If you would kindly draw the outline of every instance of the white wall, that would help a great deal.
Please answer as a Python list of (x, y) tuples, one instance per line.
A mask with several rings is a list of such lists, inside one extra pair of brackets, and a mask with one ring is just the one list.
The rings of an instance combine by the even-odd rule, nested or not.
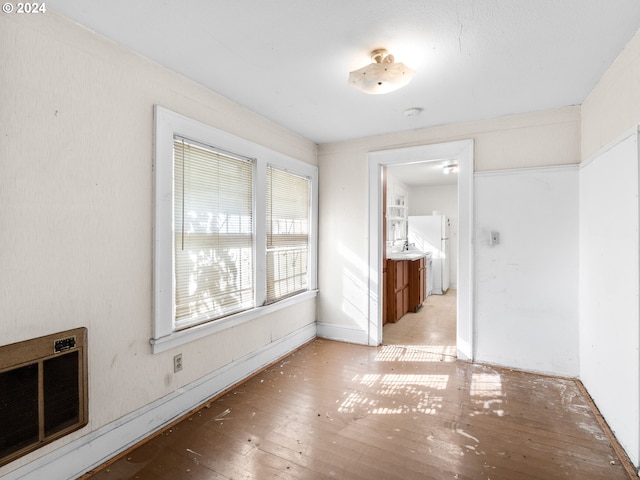
[(316, 145), (168, 70), (95, 35), (50, 11), (45, 15), (0, 15), (0, 122), (2, 137), (0, 144), (0, 304), (0, 343), (6, 344), (79, 326), (88, 327), (89, 377), (89, 426), (1, 468), (0, 477), (73, 441), (92, 438), (126, 416), (168, 398), (178, 399), (193, 383), (231, 366), (301, 332), (315, 332), (315, 299), (181, 347), (185, 369), (174, 375), (171, 361), (178, 349), (152, 355), (150, 350), (152, 293), (152, 158), (153, 107), (154, 103), (309, 163), (316, 163)]
[(457, 189), (457, 185), (439, 185), (437, 186), (428, 186), (410, 187), (409, 192), (411, 203), (409, 210), (409, 215), (432, 215), (434, 210), (446, 215), (450, 218), (457, 217), (458, 204)]
[(629, 141), (608, 152), (602, 147), (614, 145), (640, 123), (640, 30), (620, 54), (584, 102), (582, 109), (582, 156), (585, 161), (594, 160), (581, 170), (581, 338), (581, 378), (612, 429), (636, 466), (640, 466), (640, 385), (638, 251), (638, 146)]
[(425, 186), (409, 188), (409, 194), (411, 201), (409, 211), (409, 215), (432, 215), (434, 210), (447, 216), (450, 221), (450, 230), (449, 234), (450, 242), (450, 260), (449, 264), (450, 272), (450, 288), (455, 289), (457, 284), (458, 256), (458, 190), (456, 185)]
[(640, 366), (639, 283), (640, 263), (638, 185), (638, 135), (636, 130), (622, 142), (603, 152), (582, 167), (580, 173), (580, 337), (581, 379), (632, 461), (637, 465), (640, 458), (640, 397), (639, 392)]
[(638, 31), (617, 58), (582, 104), (582, 131), (581, 135), (582, 143), (582, 159), (587, 159), (604, 147), (608, 145), (640, 122), (640, 31)]
[[(191, 384), (313, 323), (314, 300), (255, 323), (184, 346), (185, 370), (174, 376), (171, 368), (174, 351), (151, 356), (149, 343), (151, 319), (152, 107), (155, 103), (310, 163), (317, 162), (314, 144), (171, 72), (50, 13), (42, 16), (0, 15), (0, 106), (0, 122), (3, 137), (0, 147), (0, 284), (0, 337), (5, 344), (82, 325), (89, 328), (90, 424), (84, 429), (0, 469), (0, 477), (71, 442), (88, 436), (145, 406), (180, 392)], [(368, 309), (367, 155), (369, 151), (474, 138), (475, 166), (477, 172), (577, 163), (587, 157), (640, 121), (640, 38), (637, 34), (582, 106), (555, 110), (391, 134), (320, 146), (320, 248), (318, 316), (324, 323), (366, 332)], [(482, 354), (489, 334), (499, 338), (492, 346), (515, 353), (500, 360), (507, 364), (535, 364), (537, 357), (525, 348), (529, 339), (506, 337), (489, 325), (482, 324), (475, 336)], [(525, 300), (512, 311), (538, 322), (537, 340), (551, 337), (555, 328), (524, 309), (530, 305)], [(487, 291), (478, 297), (476, 317), (488, 319), (501, 314), (501, 306), (484, 301)], [(477, 202), (486, 228), (507, 217), (502, 209), (492, 214), (482, 197)], [(571, 352), (550, 345), (547, 354), (554, 356), (553, 365), (571, 364)], [(495, 277), (509, 275), (525, 286), (527, 275), (503, 263)], [(550, 277), (548, 289), (564, 290), (563, 278)], [(547, 315), (559, 316), (564, 310), (553, 302)], [(476, 276), (489, 276), (488, 266), (477, 266)], [(536, 199), (519, 198), (517, 205), (532, 206)], [(518, 259), (536, 251), (517, 251)], [(548, 194), (557, 195), (558, 185)], [(501, 192), (511, 191), (505, 183)]]
[[(578, 172), (576, 165), (565, 167), (552, 167), (477, 173), (474, 186), (475, 198), (475, 329), (476, 361), (510, 366), (527, 370), (574, 376), (579, 374), (578, 326)], [(488, 244), (491, 231), (500, 233), (500, 242), (497, 246)]]
[[(367, 179), (368, 172), (367, 156), (369, 152), (473, 138), (475, 147), (474, 158), (476, 171), (485, 171), (555, 165), (578, 164), (580, 156), (580, 110), (576, 106), (562, 109), (496, 119), (379, 136), (319, 146), (320, 188), (320, 269), (318, 307), (318, 321), (324, 331), (339, 330), (355, 332), (349, 338), (366, 340), (366, 331), (369, 319), (368, 309), (369, 253), (367, 195), (369, 190)], [(515, 364), (522, 361), (519, 349), (529, 355), (533, 353), (525, 348), (528, 338), (502, 338), (501, 332), (484, 329), (482, 334), (498, 337), (494, 346), (511, 352), (510, 356), (502, 359), (505, 364)], [(570, 351), (563, 345), (554, 344), (553, 365), (565, 367), (573, 362), (575, 351)], [(489, 318), (500, 313), (502, 306), (489, 303), (480, 298), (475, 317)], [(540, 323), (539, 338), (552, 338), (556, 327), (535, 318)], [(562, 291), (565, 287), (562, 278), (550, 276), (547, 288)], [(559, 306), (554, 303), (546, 313), (558, 318), (563, 317), (566, 312), (552, 310)], [(538, 353), (531, 358), (524, 358), (525, 364), (537, 364)], [(475, 265), (475, 274), (482, 276), (488, 273)], [(488, 210), (485, 218), (488, 223), (493, 223), (492, 213)], [(536, 203), (536, 198), (526, 197), (518, 201)], [(476, 202), (475, 208), (483, 208), (482, 199)], [(522, 310), (522, 314), (529, 319), (533, 316)], [(521, 272), (521, 283), (527, 273)], [(573, 331), (574, 339), (579, 332)], [(545, 365), (542, 370), (550, 371)]]

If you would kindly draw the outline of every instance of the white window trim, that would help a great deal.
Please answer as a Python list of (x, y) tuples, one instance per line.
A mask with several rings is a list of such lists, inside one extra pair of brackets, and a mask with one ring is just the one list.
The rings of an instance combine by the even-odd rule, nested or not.
[[(317, 295), (317, 230), (318, 208), (318, 175), (316, 166), (306, 163), (252, 142), (186, 117), (160, 106), (154, 107), (155, 121), (154, 156), (154, 237), (153, 268), (153, 323), (151, 343), (153, 353), (158, 353), (194, 340), (270, 314), (288, 306), (308, 300)], [(254, 204), (255, 226), (255, 272), (256, 308), (179, 331), (174, 330), (174, 282), (173, 267), (173, 135), (179, 135), (247, 157), (256, 159)], [(264, 198), (266, 194), (265, 176), (267, 163), (311, 179), (311, 217), (309, 252), (309, 290), (267, 306), (262, 306), (266, 297), (265, 270), (266, 226)]]

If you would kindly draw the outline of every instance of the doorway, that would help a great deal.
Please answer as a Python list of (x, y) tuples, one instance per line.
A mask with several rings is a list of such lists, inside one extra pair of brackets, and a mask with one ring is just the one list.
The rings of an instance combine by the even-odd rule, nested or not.
[[(383, 286), (382, 290), (383, 344), (430, 346), (439, 351), (445, 351), (448, 357), (456, 357), (456, 291), (458, 236), (458, 186), (457, 159), (441, 159), (407, 164), (383, 166), (383, 212), (382, 221), (384, 249), (383, 263)], [(409, 304), (405, 306), (400, 288), (403, 283), (397, 276), (402, 261), (408, 266)], [(406, 261), (404, 256), (425, 253), (427, 257)]]
[(473, 286), (472, 267), (473, 169), (473, 140), (459, 141), (372, 152), (368, 154), (369, 172), (369, 231), (370, 235), (369, 264), (370, 268), (369, 285), (369, 312), (368, 341), (370, 345), (380, 345), (382, 341), (382, 265), (384, 242), (382, 236), (382, 199), (383, 195), (382, 174), (383, 167), (448, 159), (458, 164), (458, 235), (459, 243), (458, 252), (456, 317), (456, 346), (458, 359), (473, 360), (472, 284)]

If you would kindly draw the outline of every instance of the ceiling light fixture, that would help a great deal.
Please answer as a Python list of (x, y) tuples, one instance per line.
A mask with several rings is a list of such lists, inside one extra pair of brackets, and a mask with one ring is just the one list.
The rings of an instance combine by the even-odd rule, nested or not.
[(453, 173), (457, 173), (458, 171), (458, 165), (456, 164), (449, 164), (443, 166), (443, 173), (446, 175)]
[(408, 84), (413, 77), (415, 72), (402, 63), (395, 63), (393, 55), (389, 54), (386, 49), (376, 49), (371, 52), (372, 63), (360, 69), (350, 72), (349, 77), (349, 83), (356, 88), (368, 94), (384, 94), (398, 89)]

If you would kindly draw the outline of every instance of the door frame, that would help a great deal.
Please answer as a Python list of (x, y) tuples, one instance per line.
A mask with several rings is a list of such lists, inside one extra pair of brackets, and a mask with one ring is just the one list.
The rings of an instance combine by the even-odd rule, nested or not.
[(382, 266), (384, 242), (382, 236), (382, 171), (385, 166), (441, 160), (458, 160), (458, 236), (457, 305), (457, 354), (459, 359), (472, 360), (474, 356), (473, 339), (473, 195), (474, 143), (472, 139), (369, 152), (368, 157), (369, 181), (369, 305), (368, 344), (374, 346), (382, 344)]

